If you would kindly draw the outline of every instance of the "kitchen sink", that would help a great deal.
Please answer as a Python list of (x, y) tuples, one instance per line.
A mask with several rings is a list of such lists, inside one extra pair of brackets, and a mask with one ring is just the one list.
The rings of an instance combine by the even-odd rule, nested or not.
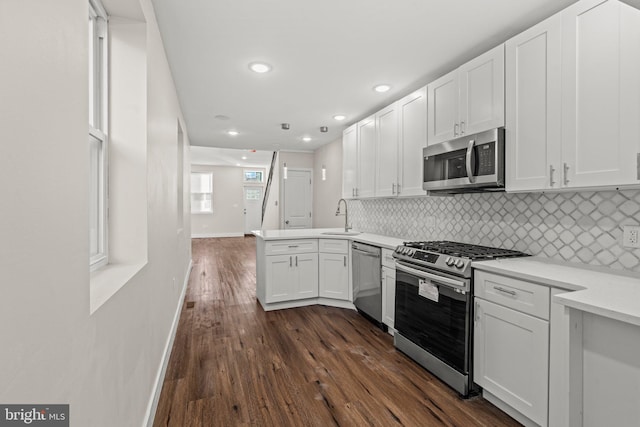
[(327, 235), (336, 235), (353, 236), (361, 234), (361, 232), (353, 231), (328, 231), (326, 232), (322, 232), (322, 234)]

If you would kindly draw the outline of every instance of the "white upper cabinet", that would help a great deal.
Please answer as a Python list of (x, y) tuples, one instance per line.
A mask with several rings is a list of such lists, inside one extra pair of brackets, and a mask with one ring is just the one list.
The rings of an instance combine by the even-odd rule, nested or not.
[(495, 48), (477, 57), (428, 85), (428, 145), (439, 143), (465, 135), (480, 132), (504, 125), (504, 72), (504, 45), (500, 45)]
[(423, 177), (422, 171), (423, 165), (422, 150), (426, 147), (427, 115), (427, 90), (426, 86), (397, 101), (397, 106), (399, 117), (399, 154), (400, 158), (399, 173), (399, 179), (396, 189), (396, 194), (400, 196), (407, 196), (426, 195), (422, 187)]
[(459, 134), (458, 113), (458, 98), (459, 94), (458, 85), (458, 72), (455, 70), (427, 85), (428, 95), (428, 143), (429, 145), (453, 139)]
[(375, 170), (376, 174), (375, 183), (375, 197), (382, 197), (395, 196), (397, 191), (398, 175), (398, 162), (399, 140), (398, 117), (398, 108), (397, 103), (394, 103), (375, 114), (376, 128), (376, 149), (377, 153), (376, 158), (377, 162)]
[(356, 197), (366, 198), (367, 197), (373, 197), (375, 193), (376, 155), (376, 123), (375, 116), (371, 116), (358, 123), (358, 157), (358, 164), (357, 168), (358, 172), (358, 185), (356, 189)]
[(504, 114), (505, 106), (504, 45), (502, 44), (463, 65), (458, 69), (459, 87), (459, 126), (461, 135), (472, 134), (498, 127), (504, 126), (505, 118)]
[(640, 11), (616, 0), (582, 0), (508, 41), (506, 47), (507, 90), (506, 151), (506, 191), (532, 191), (626, 187), (639, 185), (640, 119)]
[(638, 157), (640, 136), (640, 11), (616, 0), (601, 1), (585, 0), (571, 6), (563, 11), (562, 116), (562, 185), (566, 187), (584, 187), (638, 185)]
[(358, 154), (357, 150), (358, 146), (358, 141), (357, 137), (358, 125), (354, 124), (343, 131), (342, 147), (343, 151), (343, 185), (342, 192), (343, 198), (355, 198), (358, 184), (357, 181)]
[(520, 191), (559, 188), (560, 184), (559, 172), (561, 153), (561, 41), (562, 21), (559, 13), (507, 41), (506, 46), (506, 127), (505, 131), (506, 151), (506, 189), (513, 191)]

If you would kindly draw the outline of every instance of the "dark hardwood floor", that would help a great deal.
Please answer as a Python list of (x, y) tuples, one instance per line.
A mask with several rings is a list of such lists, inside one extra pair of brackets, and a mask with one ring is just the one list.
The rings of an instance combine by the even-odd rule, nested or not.
[(392, 337), (373, 326), (355, 311), (319, 306), (264, 312), (255, 297), (255, 238), (193, 239), (193, 266), (174, 345), (153, 426), (492, 426), (515, 426), (520, 425), (481, 398), (462, 400), (448, 387), (394, 348)]

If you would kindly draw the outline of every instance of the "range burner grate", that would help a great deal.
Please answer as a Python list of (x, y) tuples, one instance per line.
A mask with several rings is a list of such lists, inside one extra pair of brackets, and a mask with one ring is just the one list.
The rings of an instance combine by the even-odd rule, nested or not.
[(419, 241), (415, 242), (405, 242), (404, 246), (446, 255), (467, 258), (474, 260), (514, 257), (526, 256), (527, 254), (517, 251), (464, 243), (448, 241)]

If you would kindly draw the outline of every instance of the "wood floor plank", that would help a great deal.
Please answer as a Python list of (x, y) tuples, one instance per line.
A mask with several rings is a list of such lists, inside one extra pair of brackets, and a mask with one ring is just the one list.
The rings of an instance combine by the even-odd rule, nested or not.
[(243, 238), (195, 239), (192, 244), (193, 266), (175, 340), (153, 426), (275, 426), (456, 426), (515, 426), (519, 424), (481, 398), (461, 400), (455, 392), (395, 348), (391, 337), (351, 310), (319, 306), (264, 312), (255, 297), (255, 238)]

